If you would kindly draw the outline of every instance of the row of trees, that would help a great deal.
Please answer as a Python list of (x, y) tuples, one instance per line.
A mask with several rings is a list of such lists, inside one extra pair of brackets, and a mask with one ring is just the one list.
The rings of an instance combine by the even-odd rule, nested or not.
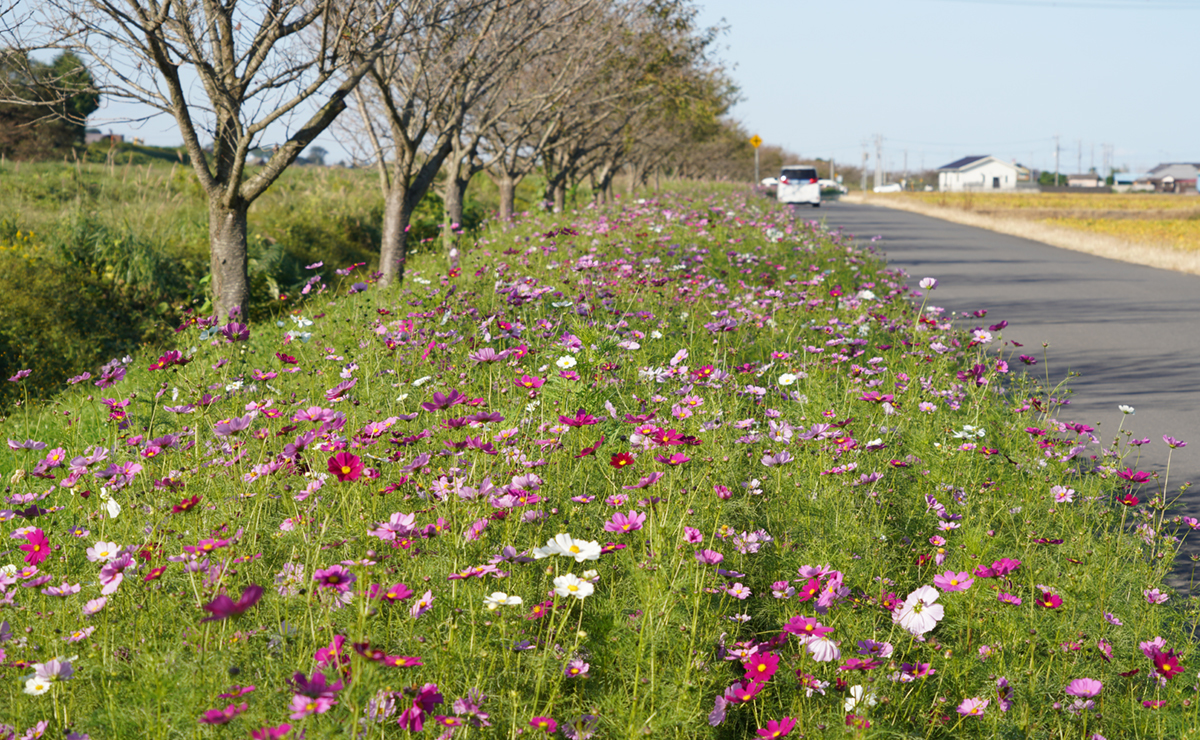
[[(53, 49), (86, 58), (96, 74), (90, 93), (138, 102), (175, 118), (192, 166), (208, 200), (212, 285), (216, 312), (224, 318), (247, 304), (247, 210), (317, 137), (334, 125), (363, 159), (377, 166), (385, 207), (380, 266), (383, 284), (402, 281), (408, 252), (407, 225), (419, 202), (443, 171), (448, 220), (461, 221), (464, 192), (472, 178), (484, 172), (499, 184), (502, 218), (512, 216), (516, 185), (537, 170), (544, 176), (547, 200), (562, 209), (568, 189), (587, 179), (606, 198), (618, 169), (627, 168), (635, 185), (664, 165), (692, 175), (720, 174), (696, 161), (695, 149), (728, 140), (730, 125), (721, 119), (737, 93), (712, 53), (717, 30), (698, 28), (691, 0), (97, 0), (27, 0), (0, 14), (0, 33), (7, 48), (0, 100), (29, 103), (10, 82), (36, 73), (29, 51)], [(60, 105), (79, 92), (77, 79), (70, 85), (46, 86), (44, 104)], [(248, 167), (248, 154), (265, 143), (274, 144), (264, 165)]]

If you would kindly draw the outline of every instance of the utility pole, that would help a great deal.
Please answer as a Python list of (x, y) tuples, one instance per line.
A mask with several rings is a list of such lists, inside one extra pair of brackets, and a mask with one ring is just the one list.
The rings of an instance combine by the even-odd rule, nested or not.
[(834, 159), (831, 155), (830, 160), (829, 168), (830, 170), (829, 175), (829, 179), (836, 182), (835, 171), (836, 173)]
[(861, 178), (860, 188), (865, 194), (867, 183), (867, 170), (866, 170), (868, 158), (867, 148), (867, 140), (862, 140), (862, 153)]
[(1081, 139), (1077, 139), (1077, 172), (1082, 173), (1082, 143)]
[(1055, 143), (1055, 178), (1054, 183), (1056, 187), (1059, 185), (1059, 173), (1060, 169), (1059, 165), (1060, 157), (1060, 138), (1058, 134), (1054, 135)]
[(883, 184), (883, 173), (882, 152), (883, 134), (876, 134), (875, 137), (876, 152), (874, 182), (874, 187), (879, 189)]
[(903, 180), (906, 186), (908, 178), (908, 152), (907, 147), (904, 151), (904, 156), (903, 163), (904, 161), (903, 172)]

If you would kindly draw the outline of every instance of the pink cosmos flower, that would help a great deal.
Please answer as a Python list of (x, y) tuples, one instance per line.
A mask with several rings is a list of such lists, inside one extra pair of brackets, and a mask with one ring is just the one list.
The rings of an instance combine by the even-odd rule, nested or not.
[(424, 614), (430, 609), (435, 598), (432, 594), (431, 590), (427, 590), (423, 596), (417, 601), (413, 605), (410, 610), (410, 613), (413, 618), (418, 618)]
[(1072, 696), (1084, 698), (1092, 698), (1100, 694), (1103, 687), (1102, 682), (1089, 678), (1082, 678), (1071, 681), (1065, 689), (1065, 693)]
[(970, 716), (979, 717), (983, 715), (986, 708), (989, 704), (991, 700), (975, 697), (964, 700), (957, 708), (959, 714), (964, 716)]
[(641, 529), (646, 519), (646, 515), (635, 510), (630, 510), (627, 515), (619, 512), (615, 514), (604, 526), (604, 531), (620, 533), (636, 531)]
[(339, 702), (326, 696), (315, 697), (305, 696), (301, 694), (295, 694), (292, 699), (290, 708), (292, 713), (288, 716), (292, 719), (303, 719), (308, 716), (326, 713)]
[(956, 573), (951, 570), (935, 576), (933, 580), (936, 587), (948, 592), (959, 591), (965, 591), (973, 584), (974, 580), (967, 572)]

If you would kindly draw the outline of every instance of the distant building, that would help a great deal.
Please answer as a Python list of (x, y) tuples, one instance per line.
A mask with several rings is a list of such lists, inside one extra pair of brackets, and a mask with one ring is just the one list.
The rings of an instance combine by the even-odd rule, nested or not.
[(1079, 187), (1096, 188), (1105, 186), (1104, 178), (1095, 173), (1085, 173), (1081, 174), (1070, 174), (1066, 175), (1066, 183), (1068, 187)]
[(1147, 178), (1155, 191), (1165, 193), (1196, 193), (1197, 174), (1200, 170), (1200, 164), (1194, 163), (1162, 163), (1150, 170), (1147, 174)]
[(1132, 173), (1118, 172), (1114, 174), (1114, 179), (1113, 192), (1154, 192), (1154, 186), (1150, 181), (1150, 176), (1145, 173)]
[(90, 145), (94, 143), (105, 143), (114, 144), (124, 142), (124, 136), (119, 134), (114, 134), (110, 131), (106, 134), (94, 129), (88, 129), (85, 133), (85, 145)]
[(992, 190), (1016, 190), (1020, 183), (1027, 183), (1031, 181), (1031, 173), (1029, 169), (1014, 162), (1006, 162), (990, 155), (963, 157), (937, 169), (939, 190), (946, 192)]

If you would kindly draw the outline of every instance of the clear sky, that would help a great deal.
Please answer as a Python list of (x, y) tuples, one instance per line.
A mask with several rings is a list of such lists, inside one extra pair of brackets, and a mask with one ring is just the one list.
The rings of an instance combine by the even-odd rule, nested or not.
[[(731, 112), (752, 132), (799, 155), (860, 164), (865, 141), (874, 167), (874, 134), (883, 135), (883, 161), (889, 172), (910, 169), (934, 168), (966, 155), (994, 155), (1040, 169), (1054, 169), (1054, 135), (1060, 135), (1062, 173), (1104, 165), (1104, 145), (1112, 146), (1114, 165), (1141, 172), (1162, 161), (1200, 161), (1200, 101), (1194, 82), (1200, 62), (1200, 0), (755, 0), (696, 0), (702, 25), (727, 24), (720, 50), (745, 98)], [(137, 126), (103, 120), (145, 112), (116, 104), (96, 113), (94, 125), (146, 139), (151, 144), (176, 145), (181, 141), (171, 118), (163, 116)], [(316, 140), (337, 161), (345, 156), (333, 130)]]
[(933, 168), (967, 155), (994, 155), (1040, 169), (1054, 169), (1054, 135), (1061, 135), (1061, 172), (1075, 172), (1081, 144), (1083, 168), (1103, 165), (1103, 144), (1112, 145), (1114, 163), (1140, 172), (1162, 161), (1200, 161), (1200, 102), (1195, 83), (1200, 60), (1200, 0), (697, 0), (702, 25), (728, 24), (721, 52), (745, 98), (731, 113), (752, 132), (799, 155), (860, 164), (865, 140), (874, 158), (873, 135), (883, 134), (883, 160), (888, 170), (902, 170), (907, 149), (909, 169)]

